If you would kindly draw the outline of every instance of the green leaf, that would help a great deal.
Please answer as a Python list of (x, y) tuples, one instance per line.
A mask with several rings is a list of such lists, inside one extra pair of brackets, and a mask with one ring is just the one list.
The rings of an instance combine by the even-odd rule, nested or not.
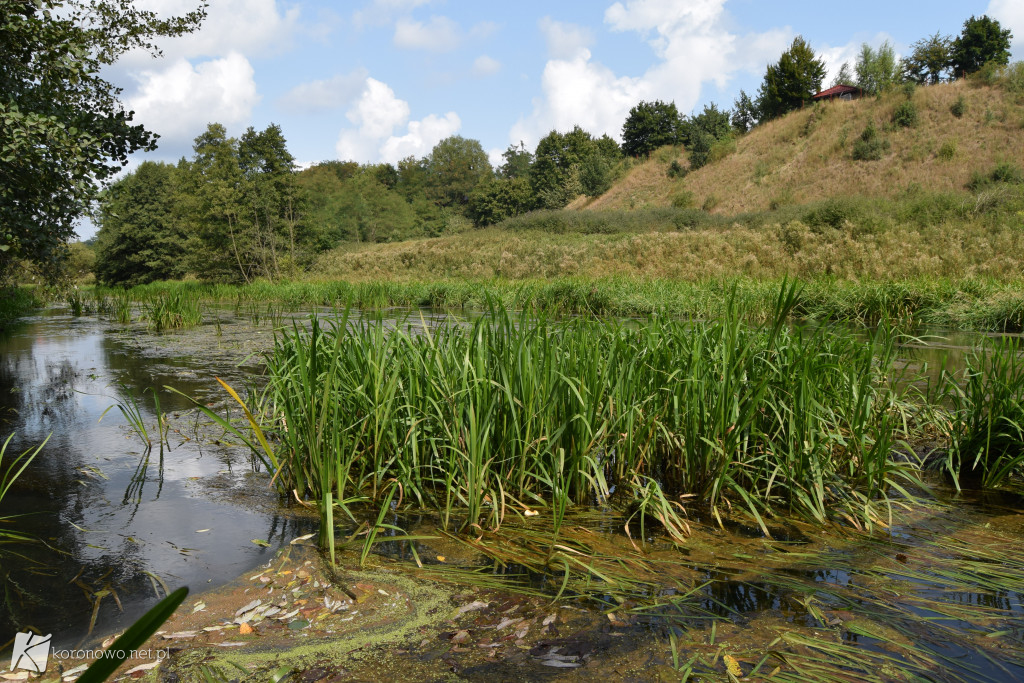
[(79, 683), (100, 683), (107, 680), (128, 657), (132, 651), (139, 649), (146, 641), (174, 612), (188, 594), (188, 587), (182, 587), (167, 596), (138, 620), (104, 652), (104, 656), (94, 662), (79, 679)]

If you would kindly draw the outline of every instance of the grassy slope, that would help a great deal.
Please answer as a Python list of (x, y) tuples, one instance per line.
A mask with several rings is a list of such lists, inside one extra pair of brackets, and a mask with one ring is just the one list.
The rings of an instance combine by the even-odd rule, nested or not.
[[(977, 87), (963, 81), (916, 89), (913, 99), (920, 117), (916, 128), (887, 131), (895, 107), (906, 98), (900, 89), (881, 98), (867, 98), (853, 102), (834, 101), (802, 110), (762, 126), (737, 141), (736, 152), (679, 180), (668, 179), (664, 171), (674, 157), (686, 166), (685, 154), (674, 155), (665, 150), (635, 168), (606, 194), (587, 204), (586, 209), (625, 209), (669, 205), (682, 190), (694, 193), (694, 205), (701, 208), (713, 196), (712, 212), (726, 215), (765, 210), (774, 204), (801, 204), (836, 196), (895, 197), (915, 185), (934, 192), (961, 192), (974, 172), (988, 172), (996, 163), (1007, 160), (1021, 161), (1024, 106), (1001, 88)], [(891, 143), (891, 148), (882, 160), (865, 162), (851, 159), (852, 145), (870, 120)], [(968, 109), (960, 120), (953, 116), (949, 108), (963, 94)], [(951, 143), (956, 150), (952, 160), (938, 156), (944, 143)]]
[[(849, 280), (888, 280), (914, 278), (990, 278), (1019, 285), (1024, 254), (1024, 186), (1003, 183), (975, 194), (965, 188), (973, 173), (987, 174), (1003, 160), (1020, 165), (1024, 101), (1002, 89), (957, 83), (917, 89), (912, 96), (920, 116), (916, 128), (900, 129), (889, 124), (893, 109), (906, 98), (903, 90), (855, 102), (836, 102), (802, 110), (758, 128), (737, 141), (736, 151), (677, 181), (666, 177), (665, 168), (681, 151), (665, 148), (634, 168), (604, 196), (559, 212), (540, 212), (513, 219), (499, 226), (445, 237), (387, 244), (347, 245), (322, 255), (309, 278), (357, 281), (456, 278), (618, 277), (696, 281), (741, 275), (756, 278), (829, 276)], [(853, 161), (850, 148), (870, 120), (891, 145), (879, 161)], [(823, 224), (813, 215), (835, 197), (840, 203), (841, 219)], [(671, 208), (673, 197), (690, 192), (695, 206), (711, 210)], [(949, 109), (961, 94), (967, 103), (967, 113), (958, 120)], [(938, 154), (944, 146), (955, 149), (951, 159)]]

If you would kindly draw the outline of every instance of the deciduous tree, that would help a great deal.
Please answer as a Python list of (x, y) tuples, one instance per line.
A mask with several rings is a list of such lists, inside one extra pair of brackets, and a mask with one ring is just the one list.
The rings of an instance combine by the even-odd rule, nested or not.
[(964, 24), (961, 34), (953, 42), (951, 50), (951, 65), (956, 78), (976, 72), (984, 65), (989, 62), (999, 65), (1005, 65), (1009, 63), (1012, 34), (1009, 29), (1003, 29), (998, 21), (984, 15), (977, 18), (972, 15)]
[(133, 122), (133, 114), (119, 102), (120, 90), (100, 75), (102, 71), (130, 49), (142, 49), (158, 55), (154, 41), (160, 37), (180, 35), (195, 30), (205, 15), (205, 3), (185, 16), (163, 19), (128, 0), (0, 0), (0, 277), (15, 258), (26, 258), (38, 264), (52, 264), (60, 259), (77, 219), (84, 215), (105, 181), (122, 168), (131, 152), (155, 148), (156, 136)]
[(652, 102), (642, 101), (632, 108), (623, 125), (622, 132), (622, 150), (626, 155), (634, 157), (646, 156), (659, 147), (666, 145), (680, 144), (681, 122), (679, 113), (674, 102), (665, 103), (659, 99)]

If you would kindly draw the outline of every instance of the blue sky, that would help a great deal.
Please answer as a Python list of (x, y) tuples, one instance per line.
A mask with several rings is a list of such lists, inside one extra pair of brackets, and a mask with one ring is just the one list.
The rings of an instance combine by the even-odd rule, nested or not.
[[(191, 154), (191, 142), (212, 120), (225, 124), (231, 135), (240, 136), (248, 126), (280, 125), (296, 160), (303, 163), (342, 158), (363, 162), (394, 161), (410, 155), (424, 156), (439, 139), (455, 134), (479, 140), (494, 160), (511, 143), (525, 142), (531, 149), (545, 133), (578, 124), (596, 134), (607, 133), (618, 139), (628, 109), (641, 100), (674, 100), (683, 112), (697, 111), (711, 100), (728, 108), (741, 88), (754, 95), (768, 63), (774, 60), (801, 33), (833, 69), (854, 56), (863, 41), (875, 46), (888, 39), (902, 55), (914, 41), (938, 32), (956, 35), (969, 15), (989, 14), (1014, 31), (1014, 59), (1024, 58), (1024, 0), (858, 2), (853, 3), (747, 0), (643, 0), (498, 3), (460, 0), (362, 0), (354, 3), (317, 0), (211, 0), (208, 20), (197, 33), (164, 42), (162, 59), (130, 53), (108, 73), (139, 121), (162, 136), (159, 150), (144, 157), (172, 161)], [(192, 0), (141, 0), (137, 4), (165, 13), (185, 11)]]

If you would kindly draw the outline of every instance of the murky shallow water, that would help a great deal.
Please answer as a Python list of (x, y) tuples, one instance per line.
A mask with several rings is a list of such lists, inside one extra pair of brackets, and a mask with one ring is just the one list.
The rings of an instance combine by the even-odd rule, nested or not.
[[(16, 527), (43, 540), (49, 545), (21, 546), (0, 556), (0, 569), (9, 583), (0, 614), (0, 644), (28, 625), (53, 635), (55, 645), (76, 644), (85, 636), (98, 598), (94, 633), (109, 633), (129, 623), (163, 594), (160, 579), (171, 589), (184, 584), (195, 590), (218, 585), (265, 560), (280, 543), (306, 532), (309, 524), (274, 510), (277, 497), (266, 489), (265, 478), (254, 482), (251, 463), (234, 451), (198, 443), (187, 419), (173, 420), (168, 447), (146, 453), (142, 441), (132, 434), (119, 410), (107, 408), (150, 389), (171, 385), (192, 396), (213, 398), (215, 374), (239, 382), (246, 370), (232, 365), (238, 349), (196, 357), (153, 349), (140, 354), (138, 333), (120, 336), (96, 318), (72, 318), (61, 310), (48, 310), (25, 321), (0, 341), (0, 415), (3, 437), (15, 433), (7, 452), (8, 458), (49, 438), (48, 442), (4, 500), (0, 514), (19, 514)], [(242, 506), (210, 495), (207, 485), (212, 482), (227, 495), (235, 487), (255, 495), (256, 506)], [(172, 415), (188, 408), (188, 401), (160, 389), (161, 409)], [(151, 398), (142, 398), (145, 421), (155, 430)], [(252, 543), (252, 538), (269, 544), (268, 548)]]
[[(73, 318), (57, 308), (29, 319), (0, 343), (0, 411), (4, 435), (15, 432), (8, 456), (51, 437), (44, 450), (5, 500), (0, 514), (32, 513), (17, 522), (20, 528), (46, 540), (52, 548), (28, 547), (0, 557), (8, 588), (0, 618), (0, 643), (29, 625), (54, 636), (55, 644), (76, 644), (85, 637), (95, 613), (94, 636), (120, 629), (163, 593), (155, 576), (172, 588), (187, 584), (195, 591), (221, 584), (266, 561), (285, 542), (312, 529), (310, 522), (283, 508), (244, 454), (200, 440), (184, 398), (161, 390), (162, 410), (173, 415), (169, 448), (147, 454), (117, 409), (102, 414), (117, 401), (168, 385), (205, 401), (223, 403), (214, 375), (242, 388), (259, 366), (238, 361), (269, 346), (273, 333), (225, 310), (220, 324), (209, 321), (199, 330), (153, 336), (138, 327), (121, 328), (93, 318)], [(732, 647), (760, 647), (750, 634), (793, 627), (807, 638), (821, 628), (835, 644), (912, 660), (916, 655), (900, 641), (909, 639), (959, 678), (1024, 679), (1024, 601), (1020, 592), (986, 584), (985, 577), (1022, 571), (1024, 556), (1013, 548), (1024, 535), (1020, 499), (1000, 501), (979, 501), (921, 514), (879, 538), (854, 540), (789, 530), (767, 545), (756, 530), (737, 527), (725, 532), (706, 525), (684, 551), (648, 549), (658, 608), (635, 606), (627, 639), (646, 640), (682, 623), (705, 634), (688, 646), (714, 648), (716, 638), (707, 635), (714, 618), (737, 629)], [(494, 571), (553, 594), (561, 577), (531, 573), (526, 567), (506, 566)], [(943, 350), (907, 351), (934, 364), (949, 349), (952, 364), (978, 337), (970, 334), (945, 341)], [(624, 556), (630, 554), (617, 517), (586, 523)], [(434, 548), (428, 541), (418, 548), (424, 558), (457, 554), (451, 545)], [(1013, 655), (995, 659), (977, 645), (1005, 642)], [(616, 597), (598, 592), (586, 600), (614, 607)], [(404, 558), (407, 545), (377, 549)], [(156, 421), (145, 398), (146, 420), (151, 427)], [(403, 518), (400, 525), (432, 525)], [(1006, 543), (1007, 555), (1000, 561), (997, 548)], [(674, 598), (701, 586), (684, 600)], [(466, 556), (467, 567), (481, 558)], [(975, 615), (965, 620), (964, 606)]]

